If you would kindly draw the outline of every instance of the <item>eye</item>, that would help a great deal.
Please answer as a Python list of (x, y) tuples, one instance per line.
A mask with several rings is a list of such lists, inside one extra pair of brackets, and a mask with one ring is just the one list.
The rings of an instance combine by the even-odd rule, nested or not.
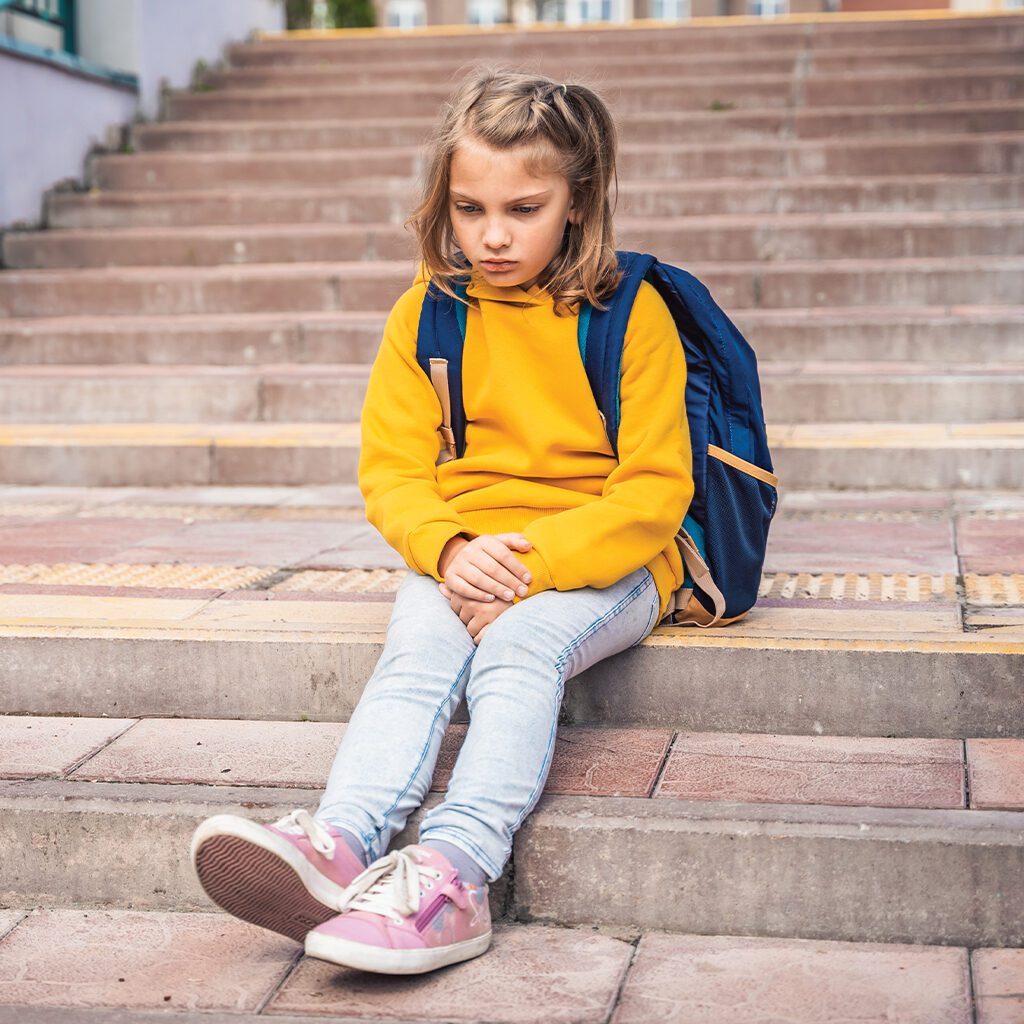
[(525, 214), (530, 214), (534, 213), (541, 208), (537, 205), (532, 206), (521, 206), (514, 208), (514, 212)]
[(475, 212), (479, 209), (476, 205), (461, 203), (455, 203), (456, 211), (462, 214), (470, 214)]

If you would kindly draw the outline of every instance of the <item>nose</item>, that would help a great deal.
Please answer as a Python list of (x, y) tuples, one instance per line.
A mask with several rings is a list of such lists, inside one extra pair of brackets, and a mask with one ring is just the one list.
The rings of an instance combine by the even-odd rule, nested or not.
[(488, 250), (498, 251), (509, 246), (511, 240), (505, 219), (501, 217), (493, 217), (486, 220), (483, 243)]

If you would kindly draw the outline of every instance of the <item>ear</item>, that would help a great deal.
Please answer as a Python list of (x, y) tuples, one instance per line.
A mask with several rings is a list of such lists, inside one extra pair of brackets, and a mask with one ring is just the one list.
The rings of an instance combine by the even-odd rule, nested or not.
[(568, 213), (568, 221), (573, 224), (577, 224), (581, 223), (582, 211), (576, 204), (575, 198), (570, 201), (570, 207)]

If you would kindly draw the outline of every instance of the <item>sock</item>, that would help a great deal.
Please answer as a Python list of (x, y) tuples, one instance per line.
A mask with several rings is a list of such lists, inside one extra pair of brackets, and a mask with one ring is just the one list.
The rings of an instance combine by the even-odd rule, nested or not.
[(452, 866), (456, 868), (463, 883), (475, 886), (482, 886), (486, 880), (486, 873), (475, 860), (458, 847), (445, 841), (428, 839), (417, 844), (436, 850), (448, 859)]
[(357, 858), (364, 868), (368, 866), (368, 855), (362, 840), (352, 832), (340, 826), (334, 826), (340, 834), (341, 839)]

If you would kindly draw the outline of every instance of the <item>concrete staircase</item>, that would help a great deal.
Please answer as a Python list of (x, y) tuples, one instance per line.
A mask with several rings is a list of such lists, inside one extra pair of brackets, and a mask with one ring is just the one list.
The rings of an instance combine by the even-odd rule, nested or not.
[[(48, 196), (48, 230), (5, 234), (0, 289), (0, 908), (0, 1024), (251, 1019), (645, 1022), (882, 1021), (1011, 1023), (1024, 1017), (1024, 345), (1024, 17), (787, 21), (764, 26), (269, 40), (237, 46), (197, 92), (169, 96), (165, 121), (132, 128), (132, 152), (93, 157), (88, 190)], [(757, 611), (745, 622), (708, 634), (665, 629), (568, 683), (554, 764), (542, 800), (517, 835), (512, 864), (492, 892), (496, 942), (486, 957), (411, 981), (330, 969), (289, 941), (213, 912), (187, 865), (188, 838), (199, 820), (221, 809), (264, 820), (315, 802), (337, 743), (378, 656), (403, 565), (365, 520), (355, 480), (360, 403), (387, 309), (412, 278), (406, 217), (422, 139), (457, 70), (475, 58), (521, 62), (558, 76), (590, 73), (620, 117), (623, 141), (620, 242), (692, 268), (755, 344), (783, 493)], [(467, 725), (462, 707), (449, 730), (424, 810), (440, 800)], [(420, 811), (392, 847), (415, 840)]]

